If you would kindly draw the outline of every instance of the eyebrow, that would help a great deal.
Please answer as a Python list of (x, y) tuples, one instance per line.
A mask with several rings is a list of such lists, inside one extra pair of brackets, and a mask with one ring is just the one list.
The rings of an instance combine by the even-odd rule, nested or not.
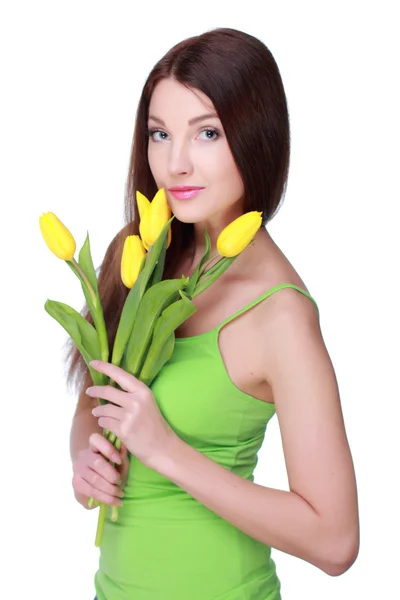
[[(211, 118), (219, 118), (217, 114), (215, 113), (207, 113), (191, 119), (188, 122), (189, 125), (192, 125), (203, 120)], [(149, 115), (151, 116), (148, 117), (149, 121), (151, 119), (158, 122), (159, 123), (164, 126), (165, 126), (165, 124), (163, 120), (157, 117)]]

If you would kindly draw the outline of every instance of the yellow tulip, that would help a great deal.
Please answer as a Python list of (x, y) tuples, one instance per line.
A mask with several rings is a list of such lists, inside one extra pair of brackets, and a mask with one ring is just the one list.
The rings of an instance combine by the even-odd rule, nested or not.
[(139, 226), (139, 230), (140, 236), (142, 240), (143, 245), (146, 250), (149, 250), (149, 246), (146, 241), (146, 238), (145, 233), (147, 225), (146, 224), (146, 218), (148, 221), (148, 219), (145, 215), (150, 212), (150, 207), (143, 215), (140, 221)]
[[(143, 195), (139, 196), (138, 206), (140, 215), (139, 231), (145, 248), (147, 249), (154, 244), (160, 234), (162, 229), (166, 223), (171, 217), (171, 210), (168, 204), (164, 188), (160, 188), (155, 195), (151, 203), (146, 207), (145, 199), (148, 200)], [(169, 247), (171, 240), (171, 232), (169, 227), (167, 247)]]
[(139, 272), (143, 257), (146, 255), (146, 251), (139, 236), (137, 235), (130, 235), (126, 237), (124, 244), (121, 261), (121, 277), (125, 286), (131, 289), (138, 278)]
[(53, 212), (48, 212), (39, 217), (39, 222), (42, 235), (49, 249), (59, 258), (66, 261), (69, 261), (73, 259), (76, 249), (76, 243), (74, 238), (70, 232), (62, 222), (58, 218)]
[(150, 202), (141, 192), (137, 191), (136, 193), (136, 197), (139, 214), (139, 218), (142, 219), (143, 216), (146, 211), (150, 206)]
[(220, 255), (224, 257), (232, 257), (236, 256), (245, 249), (252, 240), (260, 227), (262, 222), (262, 211), (251, 211), (242, 215), (233, 221), (226, 227), (221, 232), (217, 240), (217, 250)]

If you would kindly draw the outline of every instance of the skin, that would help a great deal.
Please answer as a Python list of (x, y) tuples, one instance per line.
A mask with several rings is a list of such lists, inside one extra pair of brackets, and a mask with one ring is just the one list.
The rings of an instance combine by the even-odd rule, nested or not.
[[(98, 421), (90, 439), (96, 450), (90, 453), (84, 444), (78, 453), (75, 490), (83, 505), (88, 495), (118, 503), (118, 487), (100, 459), (103, 452), (107, 457), (112, 450), (99, 442), (101, 427), (109, 429), (121, 439), (125, 447), (145, 464), (170, 479), (211, 510), (243, 531), (263, 543), (309, 562), (332, 576), (343, 574), (356, 560), (359, 547), (359, 526), (357, 493), (353, 463), (345, 431), (338, 387), (332, 363), (324, 343), (316, 310), (311, 301), (293, 289), (283, 289), (221, 329), (219, 345), (228, 374), (237, 387), (263, 401), (274, 402), (281, 432), (289, 485), (289, 491), (268, 488), (242, 478), (208, 458), (181, 440), (162, 417), (151, 390), (131, 375), (111, 364), (97, 361), (92, 366), (116, 381), (123, 390), (108, 386), (93, 386), (85, 391), (94, 403), (86, 406), (85, 417), (90, 424), (90, 409)], [(149, 114), (163, 120), (166, 125), (157, 125), (165, 134), (157, 134), (149, 143), (149, 163), (158, 187), (177, 185), (201, 185), (206, 189), (190, 201), (179, 201), (168, 195), (172, 210), (178, 219), (195, 224), (195, 244), (182, 259), (176, 274), (189, 274), (203, 254), (203, 226), (207, 226), (214, 250), (219, 231), (242, 212), (243, 187), (218, 118), (188, 126), (189, 120), (213, 109), (212, 103), (197, 90), (189, 90), (171, 79), (158, 84), (153, 94)], [(247, 247), (224, 275), (194, 301), (199, 310), (180, 329), (180, 334), (196, 335), (212, 328), (240, 308), (278, 283), (289, 282), (306, 289), (297, 273), (265, 229), (261, 228), (252, 244)], [(204, 125), (222, 130), (222, 136), (215, 141), (205, 140)], [(98, 396), (114, 403), (97, 407)], [(86, 479), (89, 467), (95, 474), (90, 482)], [(149, 121), (150, 129), (156, 125), (154, 121)]]
[[(216, 114), (215, 108), (206, 95), (199, 90), (190, 90), (172, 79), (165, 79), (156, 86), (150, 102), (148, 125), (150, 130), (159, 129), (150, 136), (148, 147), (148, 161), (158, 188), (165, 187), (168, 202), (177, 219), (186, 223), (194, 223), (195, 231), (195, 250), (193, 258), (194, 265), (198, 263), (204, 251), (204, 226), (206, 226), (211, 239), (212, 248), (214, 252), (217, 238), (223, 228), (243, 213), (242, 200), (244, 190), (241, 178), (231, 153), (221, 122), (218, 117), (208, 117), (189, 126), (189, 121), (193, 118), (206, 114)], [(168, 189), (176, 185), (201, 186), (205, 188), (193, 199), (182, 201), (176, 199)]]

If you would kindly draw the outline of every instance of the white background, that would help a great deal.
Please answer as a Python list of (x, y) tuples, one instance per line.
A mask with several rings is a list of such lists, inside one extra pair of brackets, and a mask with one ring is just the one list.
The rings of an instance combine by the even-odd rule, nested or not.
[[(72, 496), (69, 433), (76, 398), (66, 392), (63, 357), (64, 331), (42, 308), (47, 298), (61, 300), (80, 310), (84, 299), (77, 279), (67, 267), (49, 252), (40, 235), (38, 219), (43, 212), (54, 211), (72, 231), (80, 248), (89, 229), (94, 263), (98, 266), (111, 239), (121, 227), (124, 191), (137, 102), (149, 70), (179, 40), (219, 26), (238, 28), (261, 39), (271, 49), (281, 72), (289, 104), (292, 140), (291, 167), (286, 201), (268, 230), (304, 280), (320, 309), (323, 335), (338, 378), (345, 421), (357, 475), (361, 525), (361, 546), (358, 560), (346, 574), (334, 579), (300, 559), (273, 550), (285, 600), (349, 600), (355, 598), (398, 598), (399, 508), (395, 487), (398, 478), (399, 362), (399, 236), (395, 210), (399, 202), (399, 44), (394, 2), (287, 2), (246, 2), (236, 4), (179, 2), (145, 3), (139, 9), (134, 2), (13, 2), (0, 10), (1, 97), (1, 261), (2, 401), (1, 584), (9, 599), (36, 598), (43, 600), (93, 600), (93, 578), (99, 556), (93, 542), (98, 514), (81, 509)], [(268, 428), (256, 472), (257, 483), (288, 489), (278, 424), (275, 416)]]

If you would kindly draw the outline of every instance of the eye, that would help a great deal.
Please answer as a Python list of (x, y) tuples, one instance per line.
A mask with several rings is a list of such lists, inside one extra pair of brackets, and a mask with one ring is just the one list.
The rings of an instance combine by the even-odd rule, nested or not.
[[(149, 129), (146, 131), (146, 135), (151, 139), (156, 142), (158, 142), (165, 139), (165, 137), (162, 137), (162, 135), (168, 136), (167, 135), (164, 131), (163, 131), (159, 129)], [(155, 140), (154, 135), (157, 133), (161, 134), (161, 140), (160, 138), (156, 139)]]
[(206, 139), (212, 141), (216, 140), (219, 136), (219, 132), (215, 129), (211, 128), (207, 128), (203, 130), (199, 133), (203, 133), (207, 134), (205, 138), (202, 139)]

